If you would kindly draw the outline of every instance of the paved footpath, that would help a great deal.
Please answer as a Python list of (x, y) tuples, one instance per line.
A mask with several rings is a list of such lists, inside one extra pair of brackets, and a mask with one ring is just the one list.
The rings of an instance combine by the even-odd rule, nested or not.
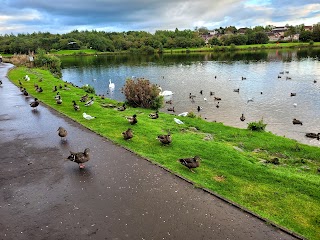
[[(245, 212), (198, 188), (165, 170), (99, 136), (41, 104), (37, 112), (32, 110), (29, 104), (33, 99), (24, 97), (16, 86), (5, 77), (11, 64), (0, 64), (0, 78), (3, 83), (0, 87), (0, 218), (0, 239), (28, 240), (49, 239), (77, 240), (96, 239), (120, 240), (125, 239), (133, 240), (138, 239), (152, 240), (169, 239), (197, 240), (204, 239), (252, 239), (256, 240), (285, 239), (297, 239), (291, 235)], [(92, 157), (85, 170), (79, 170), (77, 164), (64, 160), (71, 151), (82, 151), (86, 146), (90, 148)], [(69, 131), (67, 143), (62, 143), (57, 134), (58, 126), (64, 126)]]

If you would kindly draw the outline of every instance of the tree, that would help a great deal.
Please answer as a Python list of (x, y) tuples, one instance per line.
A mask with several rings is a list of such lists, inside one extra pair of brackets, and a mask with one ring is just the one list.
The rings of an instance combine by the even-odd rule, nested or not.
[(312, 40), (315, 42), (320, 42), (320, 23), (313, 25), (313, 27)]
[(312, 40), (312, 32), (310, 31), (305, 31), (305, 30), (301, 32), (299, 36), (299, 40), (303, 42), (310, 42), (308, 41)]

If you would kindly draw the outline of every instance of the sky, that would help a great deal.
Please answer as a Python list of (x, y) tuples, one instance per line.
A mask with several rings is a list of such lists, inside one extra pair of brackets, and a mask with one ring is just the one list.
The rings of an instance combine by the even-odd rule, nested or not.
[(181, 30), (188, 29), (193, 30), (197, 27), (205, 27), (209, 30), (221, 27), (233, 26), (237, 28), (273, 25), (278, 26), (283, 26), (287, 24), (295, 26), (300, 24), (311, 25), (320, 23), (320, 4), (319, 0), (224, 0), (0, 0), (0, 35), (9, 34), (43, 32), (58, 33), (62, 34), (77, 30), (92, 30), (109, 32), (144, 31), (153, 33), (157, 30)]

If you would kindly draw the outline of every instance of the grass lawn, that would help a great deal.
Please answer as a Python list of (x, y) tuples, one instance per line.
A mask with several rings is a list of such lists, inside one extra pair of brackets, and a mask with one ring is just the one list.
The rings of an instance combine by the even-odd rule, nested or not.
[[(118, 144), (125, 147), (150, 160), (194, 182), (196, 187), (203, 187), (215, 192), (272, 221), (309, 239), (320, 239), (320, 148), (301, 144), (295, 141), (266, 132), (258, 132), (226, 126), (220, 123), (208, 122), (198, 118), (177, 117), (185, 123), (180, 126), (174, 122), (173, 118), (177, 116), (161, 112), (159, 119), (151, 119), (147, 116), (152, 110), (130, 107), (124, 112), (118, 111), (114, 108), (102, 108), (101, 103), (111, 103), (119, 106), (123, 104), (109, 99), (102, 99), (95, 95), (95, 103), (89, 107), (85, 107), (83, 103), (79, 102), (80, 97), (85, 94), (84, 90), (68, 85), (69, 90), (58, 89), (63, 100), (63, 105), (57, 105), (54, 99), (56, 93), (52, 91), (53, 87), (66, 84), (61, 80), (53, 77), (49, 71), (19, 67), (10, 71), (8, 75), (12, 82), (19, 87), (19, 79), (32, 96), (36, 97), (43, 103), (53, 108), (83, 125)], [(198, 155), (202, 158), (200, 167), (193, 173), (176, 161), (180, 158), (191, 157)], [(162, 146), (156, 139), (157, 135), (166, 133), (170, 130), (173, 141), (169, 146)], [(134, 136), (129, 142), (124, 140), (121, 133), (129, 127), (133, 128)], [(138, 124), (131, 126), (125, 117), (137, 114)], [(89, 121), (82, 117), (83, 111), (98, 118)], [(276, 165), (264, 162), (278, 157), (280, 164)], [(72, 104), (73, 99), (80, 105), (80, 111), (74, 111)], [(34, 88), (34, 83), (40, 86), (45, 90), (41, 93), (37, 93)], [(203, 140), (207, 134), (211, 134), (214, 140)], [(32, 79), (27, 82), (22, 79), (27, 74)], [(41, 103), (39, 109), (41, 112)]]

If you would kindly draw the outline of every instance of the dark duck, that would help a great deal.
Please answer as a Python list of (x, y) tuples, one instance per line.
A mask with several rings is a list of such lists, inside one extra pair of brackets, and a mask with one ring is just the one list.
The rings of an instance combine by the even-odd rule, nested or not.
[(90, 156), (89, 155), (90, 150), (91, 149), (87, 148), (83, 151), (85, 152), (74, 152), (70, 151), (70, 155), (66, 159), (77, 163), (78, 164), (80, 169), (85, 168), (85, 167), (84, 163), (90, 160)]
[(192, 158), (185, 158), (179, 159), (179, 162), (183, 165), (187, 167), (190, 171), (194, 173), (193, 169), (199, 167), (200, 165), (200, 160), (201, 160), (199, 156), (196, 156)]

